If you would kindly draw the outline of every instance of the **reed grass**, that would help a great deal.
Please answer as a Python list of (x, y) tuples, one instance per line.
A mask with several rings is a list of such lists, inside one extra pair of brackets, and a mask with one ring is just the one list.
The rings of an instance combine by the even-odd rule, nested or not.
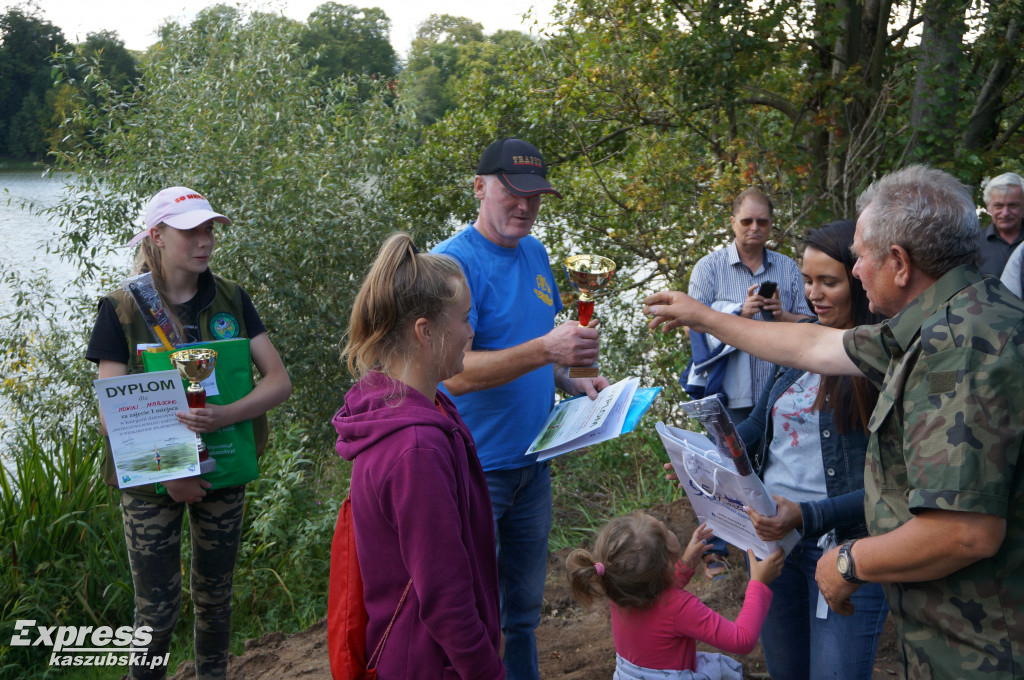
[[(0, 555), (0, 629), (9, 635), (18, 620), (35, 620), (37, 625), (110, 625), (112, 621), (130, 621), (132, 591), (122, 533), (109, 528), (119, 526), (120, 513), (117, 494), (102, 483), (99, 472), (103, 444), (96, 432), (75, 425), (69, 432), (54, 432), (48, 442), (33, 429), (15, 449), (14, 469), (0, 468), (0, 533), (4, 538)], [(50, 669), (45, 661), (46, 651), (36, 647), (5, 646), (0, 646), (0, 676), (45, 678), (56, 675), (59, 669)]]
[[(36, 620), (39, 625), (127, 626), (132, 620), (132, 586), (123, 536), (118, 492), (103, 485), (99, 473), (103, 439), (94, 431), (77, 425), (68, 433), (46, 433), (52, 442), (32, 432), (17, 449), (14, 469), (0, 472), (0, 629), (9, 635), (18, 619)], [(249, 485), (242, 543), (235, 574), (232, 652), (241, 654), (246, 640), (273, 631), (296, 632), (325, 616), (330, 544), (338, 508), (348, 489), (348, 466), (298, 425), (277, 426), (271, 446), (261, 460), (261, 478)], [(551, 535), (551, 550), (582, 545), (591, 539), (595, 530), (610, 517), (674, 500), (680, 493), (662, 478), (663, 452), (655, 436), (635, 433), (605, 444), (561, 456), (553, 461), (554, 526)], [(49, 669), (45, 649), (0, 646), (0, 678), (35, 678), (66, 677), (75, 680), (119, 679), (126, 668)], [(193, 612), (186, 578), (182, 611), (173, 641), (170, 670), (191, 657)], [(183, 527), (182, 568), (187, 571), (191, 555), (187, 521)]]
[(579, 546), (591, 540), (596, 530), (608, 520), (636, 509), (645, 509), (679, 499), (681, 493), (674, 485), (664, 480), (662, 465), (668, 458), (656, 434), (652, 432), (636, 431), (606, 443), (562, 455), (552, 461), (553, 518), (549, 546), (552, 551)]

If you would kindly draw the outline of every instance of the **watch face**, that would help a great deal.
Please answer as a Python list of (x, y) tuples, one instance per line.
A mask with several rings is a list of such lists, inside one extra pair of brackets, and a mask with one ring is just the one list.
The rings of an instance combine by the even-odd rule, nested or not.
[(848, 575), (850, 570), (850, 564), (847, 554), (840, 553), (837, 558), (836, 566), (839, 572), (844, 575)]

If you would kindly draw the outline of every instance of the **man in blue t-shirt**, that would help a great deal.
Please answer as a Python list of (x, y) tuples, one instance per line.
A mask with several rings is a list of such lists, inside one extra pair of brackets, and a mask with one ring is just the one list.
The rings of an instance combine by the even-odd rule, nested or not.
[(474, 181), (474, 193), (480, 204), (477, 220), (433, 249), (459, 261), (473, 296), (469, 319), (475, 335), (466, 353), (463, 372), (443, 383), (472, 433), (488, 483), (495, 520), (501, 592), (502, 626), (506, 640), (505, 665), (511, 680), (539, 677), (534, 629), (539, 625), (546, 570), (548, 536), (551, 524), (551, 492), (548, 462), (524, 455), (553, 407), (556, 386), (571, 395), (586, 394), (592, 398), (609, 384), (605, 377), (570, 379), (568, 366), (593, 366), (599, 354), (599, 331), (570, 320), (556, 327), (553, 320), (562, 305), (546, 249), (530, 232), (538, 214), (542, 193), (560, 195), (546, 179), (546, 166), (537, 147), (511, 137), (494, 142), (482, 154)]

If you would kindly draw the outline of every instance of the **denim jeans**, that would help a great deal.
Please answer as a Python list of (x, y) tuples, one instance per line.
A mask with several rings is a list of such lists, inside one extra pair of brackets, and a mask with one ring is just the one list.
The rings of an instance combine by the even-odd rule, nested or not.
[(545, 583), (549, 536), (552, 514), (552, 498), (548, 461), (516, 469), (485, 472), (494, 512), (500, 593), (502, 629), (506, 639), (504, 661), (508, 680), (535, 680), (539, 677), (535, 630), (539, 623)]
[(774, 596), (762, 631), (761, 640), (770, 677), (788, 680), (839, 678), (847, 680), (871, 680), (878, 641), (889, 610), (880, 584), (863, 584), (851, 598), (855, 611), (852, 616), (843, 616), (827, 608), (827, 618), (816, 618), (819, 593), (814, 577), (817, 563), (823, 552), (816, 544), (816, 539), (804, 538), (788, 555), (781, 575), (770, 586)]
[(727, 556), (729, 552), (728, 544), (725, 540), (713, 535), (708, 541), (711, 546), (705, 554), (708, 555), (712, 555)]

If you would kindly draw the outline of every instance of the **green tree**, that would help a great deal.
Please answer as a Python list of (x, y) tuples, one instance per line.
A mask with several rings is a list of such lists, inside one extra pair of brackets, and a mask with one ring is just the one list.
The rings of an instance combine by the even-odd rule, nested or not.
[(1021, 157), (1020, 131), (1024, 123), (1024, 113), (1020, 104), (1024, 91), (1020, 77), (1022, 70), (1022, 7), (1019, 1), (1005, 0), (990, 3), (979, 39), (970, 44), (969, 56), (970, 70), (965, 75), (966, 87), (973, 95), (973, 104), (970, 96), (964, 99), (970, 113), (962, 134), (962, 148), (968, 153), (979, 153), (1009, 159)]
[(127, 48), (116, 32), (107, 30), (89, 34), (83, 43), (76, 45), (76, 51), (83, 64), (82, 69), (94, 69), (97, 75), (105, 80), (114, 91), (123, 92), (136, 86), (140, 76), (137, 60)]
[(911, 150), (914, 157), (926, 160), (941, 158), (956, 144), (957, 103), (960, 90), (960, 75), (963, 63), (963, 42), (967, 27), (962, 2), (947, 0), (929, 0), (922, 9), (922, 38), (917, 62), (910, 120), (912, 135)]
[(103, 31), (97, 33), (90, 33), (85, 41), (75, 46), (74, 50), (60, 56), (54, 60), (54, 66), (68, 75), (48, 92), (47, 110), (51, 121), (47, 143), (49, 148), (56, 148), (62, 145), (64, 139), (70, 136), (80, 139), (91, 138), (92, 125), (86, 123), (81, 116), (74, 118), (73, 111), (77, 106), (81, 111), (88, 103), (88, 108), (98, 111), (104, 99), (114, 93), (128, 93), (138, 85), (141, 74), (136, 57), (128, 50), (115, 32)]
[[(616, 294), (605, 302), (607, 311), (622, 313), (605, 331), (621, 325), (635, 330), (605, 343), (611, 361), (624, 346), (627, 362), (661, 341), (644, 334), (636, 298), (649, 288), (685, 286), (695, 260), (732, 239), (727, 220), (730, 198), (746, 186), (760, 185), (776, 199), (777, 247), (792, 254), (804, 230), (853, 213), (855, 197), (873, 177), (917, 158), (952, 170), (972, 185), (1005, 160), (1021, 158), (1021, 115), (1020, 80), (1004, 76), (1020, 71), (1024, 56), (1018, 27), (1019, 0), (951, 7), (946, 0), (918, 3), (881, 0), (753, 3), (748, 0), (691, 3), (678, 0), (577, 0), (556, 5), (555, 25), (546, 41), (507, 54), (498, 78), (478, 72), (457, 82), (455, 105), (425, 134), (425, 145), (403, 163), (409, 177), (430, 158), (435, 183), (400, 197), (409, 223), (449, 224), (450, 215), (466, 221), (476, 212), (468, 185), (479, 150), (499, 136), (523, 136), (538, 145), (551, 163), (550, 175), (567, 198), (545, 202), (539, 233), (556, 259), (574, 252), (594, 252), (611, 257), (623, 267)], [(959, 142), (958, 133), (974, 114), (982, 131), (972, 147)], [(680, 360), (670, 357), (662, 384), (672, 384)], [(984, 94), (984, 82), (1003, 83), (1001, 95)], [(648, 355), (661, 362), (667, 348)]]
[(0, 15), (0, 156), (9, 155), (19, 159), (41, 159), (45, 152), (45, 140), (50, 126), (48, 116), (41, 109), (45, 104), (52, 82), (49, 58), (65, 45), (65, 38), (58, 27), (31, 14), (29, 7), (13, 7)]
[[(431, 14), (418, 28), (409, 53), (409, 62), (402, 74), (401, 95), (414, 102), (420, 122), (429, 124), (439, 119), (456, 104), (456, 90), (458, 83), (474, 68), (474, 55), (478, 56), (486, 47), (482, 26), (465, 17), (448, 14)], [(497, 61), (497, 53), (493, 53), (487, 63), (493, 66)]]
[(44, 157), (47, 149), (46, 135), (51, 119), (50, 112), (36, 92), (30, 91), (21, 101), (21, 107), (9, 120), (6, 138), (8, 154), (17, 159), (40, 159)]
[(59, 159), (78, 176), (77, 191), (59, 209), (67, 231), (59, 247), (88, 274), (117, 284), (128, 272), (95, 272), (94, 252), (119, 249), (135, 230), (145, 198), (166, 185), (186, 185), (200, 190), (235, 223), (219, 231), (215, 271), (240, 282), (252, 295), (293, 378), (295, 393), (285, 408), (324, 441), (329, 435), (329, 419), (351, 381), (339, 358), (339, 342), (347, 322), (350, 303), (379, 244), (395, 227), (391, 209), (381, 198), (391, 179), (391, 162), (407, 148), (410, 132), (401, 110), (387, 104), (380, 92), (366, 101), (356, 96), (356, 85), (341, 80), (326, 88), (315, 79), (298, 46), (300, 27), (283, 17), (257, 13), (246, 18), (216, 8), (199, 16), (191, 26), (165, 25), (160, 40), (143, 61), (140, 88), (121, 94), (99, 79), (94, 83), (104, 100), (95, 108), (83, 96), (74, 117), (92, 136), (69, 139)]
[(318, 6), (309, 16), (306, 28), (301, 32), (300, 45), (305, 52), (312, 55), (322, 78), (327, 81), (344, 76), (375, 76), (388, 79), (396, 75), (398, 63), (397, 56), (389, 40), (391, 21), (381, 8), (362, 8), (330, 2)]

